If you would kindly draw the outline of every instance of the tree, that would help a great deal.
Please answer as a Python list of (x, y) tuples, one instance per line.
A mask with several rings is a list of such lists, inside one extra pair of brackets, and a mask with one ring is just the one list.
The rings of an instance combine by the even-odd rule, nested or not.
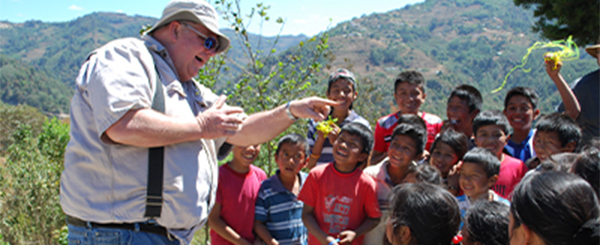
[(516, 6), (521, 6), (526, 9), (534, 7), (534, 16), (538, 18), (532, 28), (534, 32), (539, 32), (545, 38), (552, 40), (564, 39), (571, 35), (576, 43), (581, 46), (589, 44), (594, 44), (599, 40), (600, 20), (599, 14), (600, 0), (513, 0)]

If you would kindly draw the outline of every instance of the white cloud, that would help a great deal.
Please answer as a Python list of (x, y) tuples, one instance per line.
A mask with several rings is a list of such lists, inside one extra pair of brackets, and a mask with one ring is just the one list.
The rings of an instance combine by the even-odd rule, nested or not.
[(124, 11), (122, 10), (116, 10), (117, 13), (124, 13)]
[(72, 5), (68, 7), (69, 10), (73, 10), (78, 11), (83, 10), (83, 7), (78, 6), (74, 5)]

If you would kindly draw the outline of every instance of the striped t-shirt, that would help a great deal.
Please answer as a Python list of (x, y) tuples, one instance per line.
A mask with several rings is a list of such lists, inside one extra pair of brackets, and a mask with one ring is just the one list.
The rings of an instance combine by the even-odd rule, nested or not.
[[(297, 196), (283, 186), (278, 177), (280, 171), (277, 169), (277, 173), (266, 180), (262, 182), (256, 202), (255, 215), (255, 219), (264, 223), (271, 235), (282, 245), (306, 245), (308, 238), (308, 232), (302, 221), (303, 202), (297, 199)], [(299, 175), (301, 188), (305, 181), (307, 174), (300, 171)]]

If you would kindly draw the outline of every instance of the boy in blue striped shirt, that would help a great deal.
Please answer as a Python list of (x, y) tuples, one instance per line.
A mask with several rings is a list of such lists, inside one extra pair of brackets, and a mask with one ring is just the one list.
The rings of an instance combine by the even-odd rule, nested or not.
[(275, 154), (275, 161), (279, 168), (275, 175), (264, 181), (261, 185), (256, 203), (254, 231), (262, 240), (265, 244), (270, 245), (276, 244), (303, 245), (307, 244), (308, 235), (307, 230), (302, 221), (302, 217), (303, 203), (297, 199), (300, 190), (305, 181), (307, 174), (299, 171), (306, 166), (308, 157), (309, 147), (307, 140), (303, 136), (296, 134), (289, 134), (280, 139)]

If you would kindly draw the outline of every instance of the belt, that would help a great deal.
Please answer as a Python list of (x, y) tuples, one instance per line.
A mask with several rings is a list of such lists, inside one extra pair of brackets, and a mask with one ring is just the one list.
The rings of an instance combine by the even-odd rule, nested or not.
[(138, 230), (142, 232), (146, 232), (165, 236), (169, 237), (167, 229), (161, 226), (151, 224), (143, 223), (101, 223), (89, 222), (67, 215), (67, 223), (74, 226), (83, 227), (88, 227), (88, 225), (94, 228), (110, 228), (117, 229)]

